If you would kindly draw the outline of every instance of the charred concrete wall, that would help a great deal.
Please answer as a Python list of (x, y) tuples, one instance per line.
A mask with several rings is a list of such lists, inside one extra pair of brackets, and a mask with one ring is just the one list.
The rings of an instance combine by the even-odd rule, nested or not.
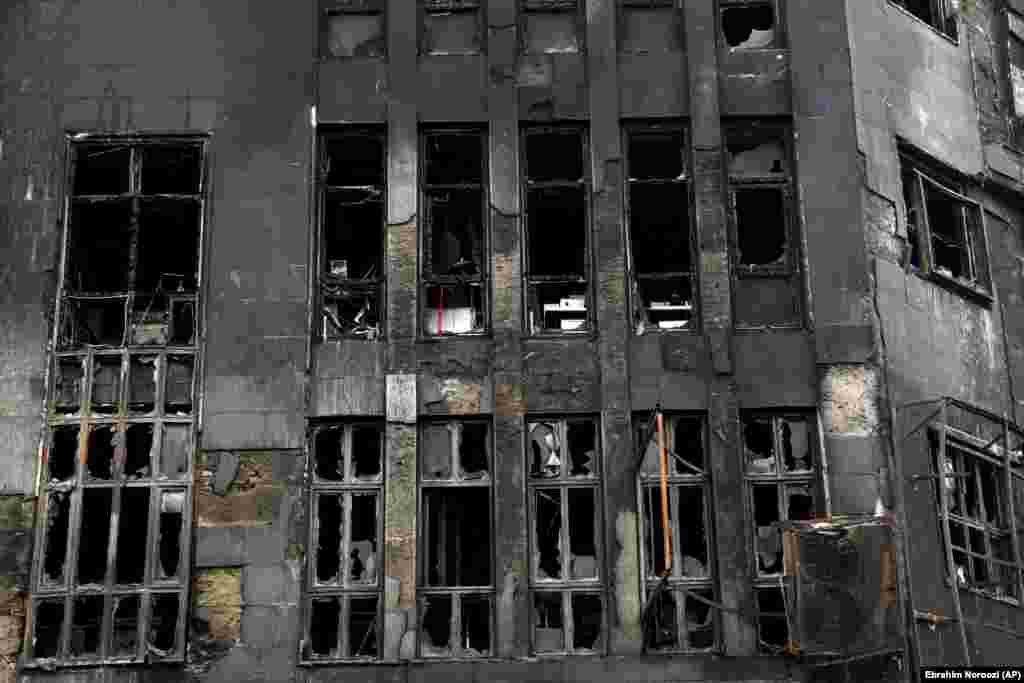
[[(1012, 419), (1019, 414), (1012, 386), (1019, 376), (1019, 331), (1014, 328), (1020, 276), (1014, 269), (1019, 256), (1020, 215), (1007, 205), (1018, 186), (1020, 156), (1010, 147), (1012, 118), (1006, 62), (1006, 3), (985, 1), (959, 3), (958, 39), (953, 39), (887, 1), (847, 2), (852, 47), (858, 145), (863, 164), (863, 218), (869, 258), (873, 310), (868, 315), (875, 320), (884, 392), (879, 398), (884, 426), (890, 409), (894, 418), (891, 446), (898, 460), (891, 481), (906, 520), (910, 599), (913, 609), (953, 615), (956, 607), (944, 563), (925, 558), (943, 557), (942, 526), (934, 487), (923, 478), (935, 471), (928, 426), (938, 415), (939, 397), (948, 396)], [(907, 208), (901, 180), (901, 149), (918, 149), (971, 181), (968, 186), (983, 210), (992, 277), (991, 298), (975, 300), (913, 270)], [(960, 588), (969, 646), (965, 654), (957, 628), (915, 626), (909, 634), (923, 664), (951, 664), (965, 659), (994, 664), (1013, 660), (1012, 646), (1004, 628), (1020, 631), (1022, 621), (1006, 603)], [(977, 434), (983, 428), (952, 410), (950, 425)]]

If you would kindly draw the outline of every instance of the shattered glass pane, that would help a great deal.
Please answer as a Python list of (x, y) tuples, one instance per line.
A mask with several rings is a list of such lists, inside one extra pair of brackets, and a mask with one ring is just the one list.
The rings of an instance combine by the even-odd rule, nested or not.
[(156, 388), (156, 376), (157, 360), (155, 356), (132, 356), (130, 360), (129, 389), (129, 412), (143, 414), (152, 412), (155, 406)]
[(774, 442), (771, 417), (746, 417), (743, 421), (744, 452), (747, 465), (746, 469), (748, 474), (770, 474), (776, 472), (776, 463), (774, 451)]
[(112, 489), (85, 488), (82, 492), (81, 526), (78, 538), (89, 540), (78, 547), (78, 558), (77, 581), (79, 585), (104, 583), (107, 573), (107, 557), (110, 534), (112, 506)]
[(422, 445), (419, 450), (421, 465), (421, 471), (423, 479), (450, 479), (452, 475), (452, 425), (445, 423), (430, 423), (422, 426), (421, 431)]
[(378, 597), (353, 597), (349, 599), (348, 632), (348, 657), (374, 657), (378, 655), (377, 633), (378, 615)]
[(349, 498), (351, 514), (350, 524), (349, 555), (347, 566), (347, 575), (350, 583), (374, 583), (377, 579), (378, 520), (377, 516), (378, 502), (376, 493), (352, 493)]
[(488, 427), (487, 423), (471, 422), (461, 423), (459, 446), (459, 465), (463, 479), (474, 479), (487, 477), (488, 471)]
[(352, 431), (352, 459), (350, 476), (354, 476), (356, 480), (365, 481), (378, 480), (381, 474), (382, 436), (380, 428), (375, 426), (353, 426)]
[(787, 178), (790, 171), (785, 146), (781, 139), (765, 139), (766, 133), (758, 131), (729, 133), (727, 141), (728, 157), (728, 173), (731, 178), (742, 179), (746, 178), (757, 179), (771, 178), (780, 180)]
[(674, 464), (674, 473), (681, 475), (693, 475), (703, 471), (703, 424), (700, 418), (690, 418), (678, 417), (670, 421), (673, 455), (671, 459)]
[(53, 600), (47, 600), (36, 602), (34, 611), (35, 631), (32, 643), (32, 657), (39, 659), (57, 657), (59, 650), (64, 618), (64, 600), (57, 601)]
[(86, 456), (86, 473), (88, 479), (109, 480), (113, 478), (113, 466), (118, 435), (112, 427), (93, 425), (89, 432)]
[(47, 461), (50, 479), (56, 481), (69, 479), (74, 477), (78, 460), (79, 430), (77, 426), (54, 427), (50, 449), (47, 453)]
[(570, 488), (566, 491), (569, 520), (570, 574), (572, 579), (583, 579), (596, 578), (598, 574), (597, 565), (596, 530), (596, 512), (595, 491), (590, 488)]
[[(713, 648), (715, 644), (714, 612), (709, 604), (700, 601), (689, 595), (686, 598), (685, 612), (686, 628), (686, 645), (688, 650), (703, 650)], [(712, 591), (696, 591), (694, 592), (707, 600), (713, 600)]]
[(65, 318), (62, 322), (60, 342), (62, 347), (89, 345), (119, 346), (124, 343), (125, 329), (125, 297), (112, 297), (108, 299), (77, 299), (69, 297), (66, 301)]
[(311, 651), (314, 656), (334, 657), (338, 654), (339, 623), (341, 611), (340, 598), (335, 597), (317, 598), (312, 600), (310, 631)]
[(348, 281), (355, 280), (374, 281), (382, 277), (384, 213), (383, 194), (373, 188), (360, 192), (349, 191), (341, 192), (330, 191), (326, 194), (324, 219), (325, 277), (331, 280)]
[(781, 188), (742, 188), (735, 191), (736, 226), (739, 255), (739, 265), (747, 267), (775, 265), (785, 265), (788, 253), (785, 206), (784, 194)]
[(379, 310), (380, 290), (379, 286), (361, 287), (351, 287), (339, 285), (332, 285), (321, 282), (321, 290), (323, 297), (322, 317), (324, 339), (335, 339), (343, 337), (352, 337), (372, 341), (377, 340), (381, 333)]
[(561, 449), (556, 429), (557, 425), (553, 423), (530, 423), (528, 427), (531, 453), (530, 476), (536, 478), (547, 478), (558, 477), (561, 471)]
[(452, 606), (452, 597), (448, 595), (433, 595), (423, 598), (422, 634), (420, 640), (422, 657), (448, 657), (452, 655), (451, 633), (452, 629), (451, 625), (453, 613)]
[(344, 465), (342, 449), (343, 431), (341, 427), (329, 427), (319, 429), (316, 433), (314, 446), (315, 472), (317, 478), (324, 481), (342, 481), (344, 477)]
[(982, 497), (985, 509), (985, 521), (994, 526), (1001, 526), (1001, 502), (999, 476), (997, 469), (987, 462), (979, 461), (978, 466)]
[(781, 532), (773, 526), (779, 519), (779, 509), (778, 490), (775, 485), (753, 486), (753, 493), (758, 571), (762, 573), (774, 573), (782, 570), (782, 555)]
[(114, 607), (111, 633), (110, 654), (114, 656), (135, 656), (139, 640), (138, 636), (139, 622), (140, 600), (139, 596), (122, 596), (114, 599)]
[(810, 425), (806, 419), (795, 417), (788, 417), (777, 420), (783, 452), (783, 462), (786, 471), (792, 473), (806, 472), (811, 470), (810, 452), (809, 448), (810, 440)]
[(678, 645), (677, 640), (678, 621), (676, 596), (673, 590), (658, 590), (655, 596), (651, 599), (647, 614), (648, 619), (645, 638), (647, 648), (655, 650), (675, 649)]
[(317, 540), (316, 563), (316, 582), (324, 584), (337, 582), (341, 566), (342, 520), (342, 498), (338, 495), (319, 495), (317, 499)]
[(102, 356), (95, 359), (94, 366), (91, 405), (92, 413), (111, 414), (118, 412), (121, 392), (121, 356)]
[(162, 476), (171, 479), (181, 479), (187, 475), (191, 456), (192, 424), (171, 424), (165, 422), (163, 428), (163, 439), (160, 454), (160, 472)]
[(813, 495), (809, 486), (791, 486), (786, 488), (787, 504), (787, 519), (792, 521), (809, 520), (814, 519), (814, 510)]
[(166, 492), (161, 494), (160, 503), (158, 535), (158, 579), (176, 579), (179, 575), (181, 555), (181, 539), (186, 493), (180, 492)]
[(194, 145), (147, 145), (142, 147), (141, 192), (149, 194), (194, 194), (199, 192), (201, 176), (201, 147)]
[(729, 7), (724, 8), (722, 12), (722, 28), (726, 43), (731, 49), (759, 49), (775, 47), (774, 12), (771, 3), (762, 4), (748, 4)]
[(74, 194), (79, 195), (110, 195), (128, 193), (131, 163), (131, 148), (127, 145), (116, 146), (108, 145), (76, 145), (75, 152)]
[(99, 595), (79, 596), (73, 604), (70, 645), (70, 655), (76, 657), (98, 655), (100, 650), (101, 632), (103, 616), (103, 596)]
[(491, 556), (490, 499), (488, 487), (446, 488), (427, 488), (423, 493), (424, 520), (426, 584), (430, 586), (486, 586), (492, 583)]
[(565, 650), (564, 619), (562, 609), (562, 595), (558, 593), (534, 592), (534, 649), (538, 652), (556, 652)]
[(96, 203), (73, 202), (71, 210), (67, 270), (65, 286), (69, 292), (111, 293), (128, 291), (133, 228), (131, 200)]
[(129, 424), (126, 429), (125, 438), (126, 442), (123, 469), (125, 478), (142, 478), (149, 477), (151, 472), (151, 457), (153, 446), (154, 425), (150, 424)]
[(553, 489), (535, 489), (535, 559), (537, 566), (539, 579), (561, 579), (563, 571), (561, 545), (562, 516), (561, 511), (561, 490)]
[(673, 540), (678, 544), (681, 564), (676, 574), (692, 578), (703, 578), (709, 576), (708, 563), (707, 531), (705, 521), (704, 488), (699, 486), (678, 486), (674, 492), (677, 496), (678, 514), (678, 528), (676, 528)]
[(933, 268), (948, 277), (974, 279), (970, 261), (969, 242), (967, 237), (965, 207), (961, 201), (942, 191), (930, 182), (924, 182), (924, 188), (929, 230), (931, 235), (932, 244)]
[(788, 627), (785, 615), (785, 604), (781, 589), (757, 589), (757, 607), (760, 612), (775, 613), (781, 616), (759, 616), (758, 621), (758, 636), (761, 650), (766, 652), (777, 653), (785, 646), (789, 636)]
[(463, 656), (489, 656), (491, 652), (491, 639), (490, 600), (487, 595), (466, 595), (461, 598), (461, 627), (460, 642)]
[(663, 519), (660, 492), (657, 486), (645, 486), (643, 490), (643, 500), (645, 555), (647, 576), (652, 577), (658, 577), (663, 575), (667, 566), (665, 556), (663, 539), (664, 535)]
[(63, 492), (57, 491), (49, 494), (47, 508), (47, 525), (42, 579), (45, 584), (56, 584), (63, 583), (65, 576), (65, 561), (68, 537), (70, 508), (70, 494)]
[[(435, 276), (472, 276), (481, 274), (485, 269), (483, 218), (483, 197), (481, 188), (466, 189), (431, 189), (426, 192), (426, 207), (429, 220), (429, 232), (430, 236), (428, 262), (431, 274)], [(456, 167), (451, 173), (461, 172), (457, 164), (452, 164)], [(476, 165), (480, 164), (478, 156)], [(479, 182), (478, 178), (471, 182)]]
[(596, 475), (596, 424), (591, 420), (566, 422), (568, 448), (568, 452), (570, 460), (568, 475), (572, 477), (588, 477)]
[(118, 539), (115, 564), (115, 583), (120, 584), (140, 584), (144, 582), (148, 530), (150, 491), (148, 487), (126, 487), (122, 489), (118, 522)]
[(157, 594), (152, 596), (152, 613), (150, 619), (149, 654), (164, 657), (172, 655), (176, 647), (176, 637), (179, 609), (179, 598), (177, 594)]
[(64, 415), (76, 413), (80, 409), (82, 390), (84, 386), (84, 359), (77, 357), (70, 358), (62, 357), (57, 362), (55, 383), (54, 412)]
[(581, 593), (571, 593), (571, 606), (573, 622), (573, 650), (586, 650), (591, 651), (599, 649), (602, 630), (602, 607), (600, 595)]

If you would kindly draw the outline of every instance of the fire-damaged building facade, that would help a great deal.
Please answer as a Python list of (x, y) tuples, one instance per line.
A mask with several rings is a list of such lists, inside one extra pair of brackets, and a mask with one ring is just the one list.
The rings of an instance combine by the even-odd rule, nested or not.
[(288, 3), (184, 0), (9, 0), (0, 19), (0, 681), (915, 681), (922, 666), (1019, 665), (1024, 626), (1024, 168), (1024, 0), (294, 0)]

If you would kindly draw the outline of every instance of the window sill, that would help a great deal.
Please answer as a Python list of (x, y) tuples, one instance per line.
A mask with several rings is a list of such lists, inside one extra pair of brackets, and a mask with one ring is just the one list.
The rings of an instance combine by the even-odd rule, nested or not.
[(744, 324), (738, 322), (734, 324), (734, 331), (738, 333), (760, 333), (776, 331), (804, 331), (804, 326), (801, 322), (766, 324), (762, 325)]
[(921, 277), (957, 294), (964, 298), (987, 308), (992, 306), (993, 298), (990, 292), (975, 285), (943, 274), (935, 270), (924, 273), (917, 269), (915, 272)]
[(483, 330), (483, 331), (434, 335), (421, 335), (418, 339), (419, 342), (426, 343), (441, 343), (454, 340), (481, 339), (489, 339), (492, 335), (490, 330)]

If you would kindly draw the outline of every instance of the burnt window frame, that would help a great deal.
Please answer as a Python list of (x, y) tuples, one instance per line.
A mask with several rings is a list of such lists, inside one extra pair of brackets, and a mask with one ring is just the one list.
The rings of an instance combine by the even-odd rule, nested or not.
[[(585, 0), (518, 0), (517, 7), (519, 35), (519, 52), (521, 56), (537, 57), (543, 55), (584, 55), (586, 50), (586, 31)], [(558, 51), (552, 50), (540, 52), (532, 52), (528, 49), (527, 40), (527, 17), (531, 14), (565, 14), (574, 16), (575, 35), (578, 48), (574, 51)]]
[[(1005, 448), (947, 425), (932, 425), (927, 432), (932, 471), (937, 472), (933, 489), (938, 525), (948, 524), (949, 529), (948, 544), (945, 530), (940, 535), (945, 560), (943, 570), (950, 585), (986, 598), (1020, 606), (1024, 604), (1024, 557), (1013, 558), (1019, 551), (1013, 537), (1015, 529), (1013, 518), (1020, 513), (1014, 508), (1021, 500), (1018, 487), (1024, 488), (1024, 476), (1020, 471), (1019, 449), (1004, 460)], [(976, 560), (983, 563), (984, 571), (991, 577), (996, 565), (1002, 565), (1017, 576), (989, 582), (993, 589), (978, 585)], [(994, 522), (988, 518), (989, 504), (979, 472), (981, 466), (990, 468), (998, 518)], [(994, 550), (994, 539), (1002, 540), (1011, 560), (999, 559)], [(966, 490), (969, 485), (973, 488), (979, 517), (970, 513)], [(980, 552), (972, 547), (975, 535), (980, 536), (983, 547)], [(961, 528), (961, 546), (953, 534), (954, 524)], [(956, 497), (955, 508), (948, 494), (944, 505), (940, 496), (951, 493)], [(956, 576), (948, 576), (949, 565), (956, 567)], [(948, 511), (947, 519), (943, 520), (943, 507)], [(957, 563), (958, 554), (965, 564)], [(951, 450), (957, 453), (951, 459), (949, 454)]]
[[(486, 3), (481, 0), (419, 0), (417, 4), (418, 23), (420, 33), (419, 42), (419, 54), (425, 57), (482, 55), (486, 54), (487, 38), (487, 12)], [(446, 14), (475, 15), (477, 24), (477, 33), (480, 45), (474, 50), (429, 50), (428, 39), (429, 33), (427, 21), (431, 15), (444, 15)]]
[[(717, 38), (720, 48), (728, 52), (748, 52), (764, 50), (783, 50), (788, 48), (787, 34), (784, 13), (786, 8), (784, 0), (717, 0)], [(772, 30), (774, 34), (771, 45), (763, 47), (745, 48), (737, 46), (730, 46), (727, 41), (724, 28), (724, 14), (726, 10), (739, 7), (759, 6), (771, 6), (774, 20)]]
[[(633, 432), (637, 448), (647, 446), (637, 471), (636, 490), (640, 520), (640, 567), (643, 602), (646, 606), (659, 589), (669, 591), (675, 600), (674, 645), (660, 647), (649, 641), (649, 626), (645, 625), (644, 651), (648, 653), (669, 654), (699, 654), (719, 651), (722, 645), (720, 621), (716, 609), (705, 603), (710, 624), (712, 644), (703, 648), (691, 647), (688, 642), (690, 630), (686, 614), (688, 595), (693, 592), (711, 601), (716, 600), (718, 580), (710, 465), (706, 414), (691, 412), (666, 412), (663, 416), (666, 434), (666, 449), (670, 463), (682, 461), (685, 474), (670, 465), (667, 477), (672, 557), (671, 572), (661, 588), (662, 577), (652, 571), (657, 564), (648, 545), (663, 542), (650, 516), (656, 509), (648, 502), (656, 500), (660, 514), (660, 465), (656, 462), (650, 467), (647, 460), (658, 455), (657, 433), (647, 433), (646, 428), (654, 425), (651, 413), (640, 412), (633, 415)], [(704, 537), (707, 562), (703, 577), (685, 575), (677, 530), (685, 523), (680, 511), (680, 500), (685, 489), (700, 489), (702, 498)], [(674, 452), (675, 434), (679, 421), (698, 422), (701, 435), (700, 452), (704, 468), (695, 468)]]
[[(484, 336), (491, 333), (490, 265), (492, 240), (489, 204), (489, 155), (487, 130), (476, 127), (427, 127), (420, 130), (419, 145), (420, 160), (418, 178), (418, 190), (423, 214), (420, 235), (420, 300), (419, 304), (421, 337), (431, 339)], [(433, 226), (429, 193), (444, 190), (475, 190), (480, 192), (481, 250), (482, 263), (476, 275), (440, 275), (432, 272), (431, 258)], [(460, 135), (477, 137), (480, 141), (481, 157), (480, 161), (481, 175), (478, 183), (429, 183), (427, 179), (427, 149), (430, 136)], [(428, 332), (424, 323), (429, 301), (427, 294), (432, 286), (464, 285), (472, 287), (474, 283), (480, 291), (482, 327), (464, 332)]]
[[(727, 186), (728, 234), (732, 283), (734, 289), (733, 302), (734, 325), (739, 330), (747, 329), (802, 328), (805, 323), (805, 310), (802, 260), (803, 250), (796, 194), (796, 177), (793, 130), (790, 122), (732, 119), (723, 122), (723, 163)], [(737, 204), (737, 192), (748, 189), (774, 189), (781, 193), (786, 246), (783, 263), (742, 266), (740, 259), (740, 252)], [(788, 171), (785, 176), (736, 177), (729, 173), (728, 138), (734, 130), (741, 136), (748, 134), (761, 134), (774, 137), (782, 142)], [(762, 324), (741, 321), (735, 292), (743, 280), (789, 280), (795, 311), (794, 320)]]
[[(945, 168), (902, 143), (899, 150), (901, 194), (905, 212), (907, 249), (905, 260), (906, 269), (980, 304), (990, 305), (993, 300), (991, 269), (984, 208), (981, 202), (970, 197), (971, 185), (954, 171)], [(969, 277), (955, 277), (951, 271), (935, 266), (934, 242), (936, 238), (932, 231), (925, 194), (930, 190), (957, 204), (963, 213), (962, 240), (955, 245), (966, 254)], [(973, 224), (968, 212), (974, 212)]]
[[(306, 498), (309, 512), (306, 543), (309, 550), (303, 585), (302, 639), (300, 643), (299, 663), (362, 662), (375, 662), (383, 659), (384, 627), (384, 539), (385, 489), (387, 477), (387, 462), (385, 456), (385, 423), (383, 418), (334, 419), (312, 423), (308, 430)], [(376, 496), (376, 534), (378, 547), (375, 557), (375, 576), (373, 581), (353, 581), (349, 574), (350, 535), (352, 510), (351, 501), (355, 496)], [(321, 496), (337, 496), (342, 499), (341, 512), (342, 517), (339, 545), (338, 581), (322, 583), (316, 577), (318, 559), (320, 523), (318, 501)], [(354, 599), (377, 599), (375, 633), (376, 654), (363, 656), (342, 654), (349, 650), (351, 607)], [(338, 654), (319, 655), (312, 651), (313, 601), (336, 599), (339, 603), (339, 619), (336, 646)], [(380, 472), (374, 479), (361, 479), (353, 474), (353, 432), (357, 429), (374, 429), (378, 434)], [(317, 473), (317, 438), (322, 431), (341, 431), (341, 448), (342, 478), (338, 480), (321, 479)]]
[[(389, 156), (387, 131), (384, 126), (319, 126), (317, 132), (317, 145), (315, 259), (313, 284), (316, 309), (313, 334), (315, 340), (321, 343), (355, 340), (378, 342), (385, 341), (387, 336), (387, 236), (388, 168)], [(372, 278), (347, 277), (337, 278), (331, 277), (327, 251), (327, 207), (329, 194), (347, 191), (364, 192), (381, 205), (380, 236), (380, 249), (377, 262), (379, 272)], [(381, 147), (383, 167), (380, 171), (379, 184), (365, 186), (337, 185), (329, 184), (330, 160), (328, 149), (331, 144), (350, 136), (374, 138)], [(326, 300), (335, 296), (324, 290), (333, 287), (346, 292), (375, 294), (378, 320), (375, 333), (357, 334), (351, 331), (345, 333), (327, 334), (332, 325), (327, 316)]]
[[(634, 331), (644, 324), (644, 333), (699, 333), (701, 319), (699, 302), (700, 286), (697, 264), (699, 257), (695, 234), (692, 163), (688, 125), (680, 123), (626, 122), (622, 128), (623, 157), (626, 163), (624, 208), (624, 225), (627, 266), (627, 280), (629, 284), (629, 301)], [(632, 231), (632, 215), (630, 198), (633, 187), (639, 185), (674, 185), (682, 187), (686, 202), (686, 228), (690, 255), (690, 268), (689, 272), (661, 271), (642, 274), (636, 271)], [(683, 175), (674, 179), (633, 179), (629, 171), (629, 151), (632, 137), (647, 133), (680, 134)], [(691, 295), (690, 306), (690, 323), (678, 328), (649, 327), (641, 322), (646, 316), (639, 290), (639, 279), (668, 281), (675, 278), (684, 278), (688, 281)]]
[[(184, 661), (191, 557), (192, 475), (201, 370), (201, 316), (199, 312), (203, 282), (208, 181), (207, 134), (129, 135), (82, 133), (67, 135), (60, 285), (56, 298), (45, 404), (46, 429), (41, 446), (37, 491), (40, 498), (32, 558), (26, 648), (19, 662), (27, 668)], [(133, 315), (140, 236), (140, 207), (147, 201), (194, 203), (196, 231), (195, 292), (181, 289), (190, 274), (182, 273), (177, 291), (170, 285), (164, 336), (145, 334), (147, 307), (142, 318)], [(127, 290), (117, 293), (76, 291), (68, 281), (73, 256), (70, 243), (74, 214), (81, 205), (127, 201), (132, 203), (130, 262), (125, 265)], [(64, 338), (68, 299), (119, 300), (122, 307), (122, 335), (119, 344), (78, 344), (78, 337)], [(174, 193), (144, 191), (145, 151), (149, 148), (192, 148), (194, 192)], [(128, 149), (127, 186), (117, 194), (77, 192), (79, 155), (93, 147), (102, 153)], [(86, 492), (107, 492), (106, 552), (102, 581), (80, 582), (83, 544), (97, 531), (84, 516)], [(100, 600), (102, 612), (94, 633), (96, 653), (76, 654), (76, 604), (82, 599)], [(41, 605), (60, 605), (62, 616), (52, 656), (37, 657), (37, 621)], [(146, 491), (146, 526), (141, 544), (136, 536), (138, 529), (126, 527), (121, 514), (128, 492)], [(118, 607), (126, 598), (137, 602), (133, 651), (117, 650), (122, 632), (115, 623)], [(164, 513), (179, 517), (175, 541), (167, 548), (176, 559), (173, 575), (166, 575), (163, 563)], [(191, 335), (176, 344), (172, 328), (174, 300), (191, 306)], [(63, 529), (59, 580), (49, 580), (50, 529), (58, 522)], [(158, 598), (177, 604), (173, 631), (154, 636), (154, 628), (166, 628), (155, 611)], [(122, 551), (140, 556), (142, 570), (120, 583)], [(148, 432), (148, 454), (133, 459), (134, 445), (129, 434)], [(152, 638), (174, 637), (171, 648), (157, 648)], [(73, 442), (61, 445), (58, 453), (57, 432), (73, 434)], [(66, 512), (63, 523), (51, 519), (59, 504)], [(163, 273), (150, 297), (165, 292)], [(91, 465), (93, 448), (102, 448), (98, 457), (111, 458)], [(189, 367), (188, 380), (175, 371), (171, 367)], [(177, 458), (165, 461), (165, 449), (175, 448)], [(132, 533), (131, 543), (122, 545), (121, 533)], [(146, 377), (139, 388), (135, 383), (137, 372)], [(142, 388), (144, 401), (135, 391)]]
[[(673, 0), (618, 0), (616, 4), (617, 8), (618, 43), (617, 50), (619, 54), (630, 55), (665, 54), (673, 54), (685, 50), (685, 39), (681, 7)], [(623, 38), (626, 34), (628, 23), (627, 14), (633, 10), (646, 11), (662, 10), (671, 13), (674, 27), (677, 32), (675, 45), (660, 50), (640, 49), (626, 49)]]
[[(425, 458), (418, 457), (417, 488), (417, 508), (424, 530), (417, 534), (417, 564), (416, 593), (419, 625), (416, 631), (415, 656), (419, 660), (434, 661), (449, 659), (470, 660), (484, 659), (496, 656), (495, 612), (496, 600), (496, 556), (494, 474), (494, 433), (492, 420), (488, 417), (467, 417), (463, 418), (432, 418), (420, 420), (417, 426), (420, 448), (429, 442), (421, 436), (427, 428), (444, 425), (450, 430), (449, 477), (424, 477)], [(468, 488), (486, 489), (488, 501), (490, 547), (488, 551), (490, 566), (490, 583), (486, 585), (433, 586), (427, 579), (430, 552), (423, 547), (429, 540), (427, 529), (427, 495), (429, 491)], [(484, 598), (489, 608), (489, 651), (478, 655), (468, 654), (462, 640), (462, 601), (467, 598)], [(427, 616), (430, 597), (446, 597), (451, 600), (449, 645), (455, 644), (450, 653), (433, 655), (424, 653), (425, 628), (423, 622)], [(458, 450), (463, 425), (484, 425), (486, 429), (487, 471), (481, 477), (465, 477), (460, 463)]]
[[(526, 468), (527, 526), (529, 565), (530, 623), (530, 650), (533, 655), (542, 657), (551, 655), (596, 656), (606, 655), (609, 649), (607, 579), (604, 563), (604, 460), (600, 417), (590, 414), (541, 414), (527, 414), (525, 421), (524, 464)], [(586, 489), (594, 493), (594, 578), (572, 578), (570, 532), (568, 491)], [(560, 571), (561, 577), (553, 579), (540, 578), (540, 555), (536, 524), (538, 518), (537, 507), (538, 489), (555, 489), (559, 491), (560, 521), (559, 543)], [(561, 454), (559, 475), (553, 477), (533, 476), (532, 471), (531, 425), (554, 424)], [(600, 604), (601, 616), (598, 648), (575, 648), (573, 644), (574, 628), (573, 597), (579, 595), (596, 597)], [(568, 422), (585, 422), (592, 423), (595, 443), (594, 466), (590, 475), (573, 476), (569, 473)], [(562, 638), (563, 647), (559, 650), (539, 650), (537, 637), (538, 621), (536, 600), (539, 595), (556, 596), (561, 600)]]
[[(386, 0), (317, 0), (320, 4), (318, 36), (319, 43), (317, 53), (320, 61), (351, 60), (367, 59), (374, 60), (386, 60), (388, 56), (387, 38), (388, 34), (388, 19), (386, 9)], [(330, 22), (332, 17), (340, 15), (363, 16), (379, 16), (381, 20), (381, 35), (383, 43), (377, 53), (366, 55), (332, 55), (329, 45), (330, 41)]]
[(906, 0), (889, 0), (889, 4), (910, 17), (928, 26), (937, 33), (954, 44), (959, 44), (959, 24), (958, 20), (959, 12), (954, 8), (949, 0), (923, 0), (929, 3), (931, 17), (927, 18), (920, 15), (913, 10), (905, 6)]
[[(812, 498), (812, 515), (816, 517), (824, 512), (824, 499), (820, 468), (821, 456), (816, 438), (818, 420), (813, 410), (786, 409), (741, 410), (739, 441), (747, 519), (748, 546), (751, 559), (751, 580), (759, 612), (779, 611), (762, 609), (762, 595), (772, 594), (774, 600), (781, 600), (785, 605), (785, 596), (781, 585), (784, 569), (782, 529), (775, 530), (778, 539), (779, 567), (777, 572), (763, 572), (760, 568), (755, 496), (755, 487), (774, 486), (778, 503), (778, 522), (793, 521), (788, 518), (786, 491), (790, 487), (808, 489)], [(750, 472), (744, 431), (747, 420), (770, 420), (773, 443), (773, 471), (760, 473)], [(787, 472), (785, 465), (785, 449), (781, 447), (779, 423), (786, 420), (805, 421), (807, 428), (807, 454), (809, 469)], [(786, 645), (778, 646), (762, 641), (760, 632), (766, 621), (786, 625), (785, 618), (761, 615), (757, 619), (757, 645), (759, 652), (766, 654), (782, 654)], [(787, 638), (794, 635), (789, 632)]]
[[(526, 336), (537, 338), (542, 337), (595, 336), (597, 330), (593, 282), (595, 270), (593, 264), (594, 237), (591, 233), (592, 211), (591, 202), (592, 182), (590, 166), (589, 128), (583, 123), (561, 123), (550, 125), (530, 125), (522, 127), (520, 138), (520, 156), (521, 162), (520, 177), (522, 200), (523, 289), (524, 305), (523, 331)], [(579, 189), (583, 192), (584, 232), (583, 276), (578, 278), (571, 273), (559, 275), (535, 275), (531, 274), (530, 251), (530, 190), (535, 189)], [(578, 134), (581, 149), (582, 177), (578, 180), (532, 181), (529, 175), (527, 148), (529, 136), (549, 134), (562, 135)], [(583, 326), (578, 329), (546, 329), (542, 323), (535, 327), (532, 323), (531, 294), (534, 288), (545, 285), (577, 286), (584, 290), (584, 315)]]

